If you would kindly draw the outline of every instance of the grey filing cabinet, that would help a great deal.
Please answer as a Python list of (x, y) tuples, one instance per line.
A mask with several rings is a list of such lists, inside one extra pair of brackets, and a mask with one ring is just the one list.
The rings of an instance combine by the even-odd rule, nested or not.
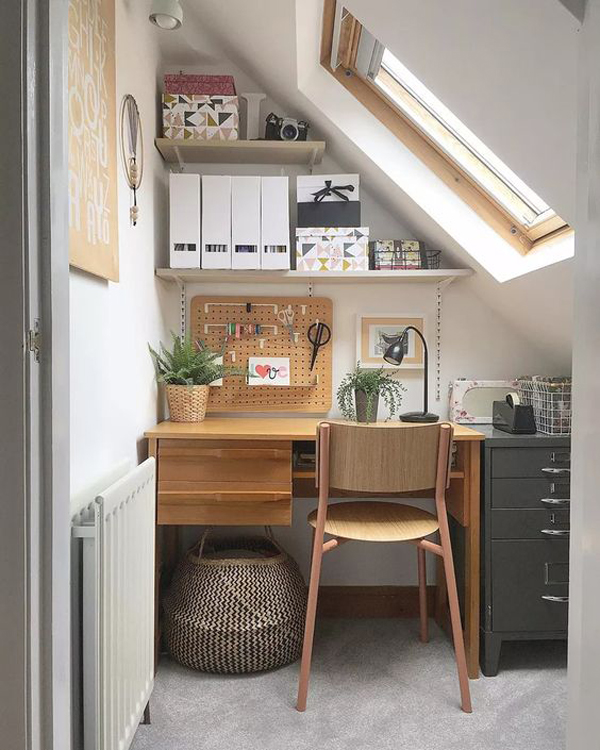
[(541, 435), (513, 435), (496, 430), (489, 426), (476, 426), (486, 437), (483, 447), (481, 552), (482, 556), (481, 668), (485, 676), (497, 675), (502, 642), (506, 640), (565, 639), (567, 634), (569, 558), (570, 437)]

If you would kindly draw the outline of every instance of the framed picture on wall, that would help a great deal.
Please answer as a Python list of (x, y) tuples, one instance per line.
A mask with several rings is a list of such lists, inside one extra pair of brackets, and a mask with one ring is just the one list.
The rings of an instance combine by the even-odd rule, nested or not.
[(410, 325), (416, 327), (425, 337), (425, 318), (423, 314), (371, 313), (357, 315), (356, 352), (356, 357), (360, 362), (362, 367), (371, 368), (410, 369), (422, 369), (424, 365), (422, 344), (416, 335), (409, 333), (404, 344), (405, 348), (404, 358), (400, 366), (390, 365), (383, 360), (383, 355), (387, 347), (382, 334), (389, 336), (400, 336), (405, 328)]
[(109, 280), (119, 281), (117, 203), (117, 179), (115, 63), (115, 0), (69, 0), (68, 25), (68, 140), (69, 261), (72, 266)]

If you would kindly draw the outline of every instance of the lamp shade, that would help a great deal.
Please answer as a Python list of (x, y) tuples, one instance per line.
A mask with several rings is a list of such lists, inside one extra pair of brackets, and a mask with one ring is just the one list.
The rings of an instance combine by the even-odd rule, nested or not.
[(402, 363), (404, 356), (404, 348), (407, 332), (407, 328), (398, 336), (389, 336), (385, 334), (381, 335), (387, 345), (389, 345), (382, 358), (389, 364), (394, 365), (399, 365)]
[(162, 29), (167, 30), (175, 30), (181, 27), (183, 20), (183, 11), (181, 6), (179, 0), (153, 0), (149, 17), (150, 22)]

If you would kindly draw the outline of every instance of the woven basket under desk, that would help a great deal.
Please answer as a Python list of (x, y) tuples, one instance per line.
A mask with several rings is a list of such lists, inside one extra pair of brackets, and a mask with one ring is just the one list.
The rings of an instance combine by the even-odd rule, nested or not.
[[(218, 539), (206, 544), (203, 552), (201, 543), (189, 550), (180, 562), (164, 601), (164, 629), (167, 648), (172, 657), (180, 663), (199, 671), (226, 674), (257, 672), (279, 667), (297, 660), (301, 655), (306, 605), (306, 586), (296, 562), (271, 538)], [(239, 553), (239, 557), (213, 557), (225, 550)], [(243, 553), (260, 553), (259, 557), (243, 558)]]

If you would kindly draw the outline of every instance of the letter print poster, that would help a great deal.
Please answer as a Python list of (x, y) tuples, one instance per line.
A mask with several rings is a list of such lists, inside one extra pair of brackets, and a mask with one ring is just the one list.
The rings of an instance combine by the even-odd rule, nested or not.
[(115, 70), (115, 13), (114, 0), (69, 0), (68, 108), (69, 112), (69, 236), (71, 265), (107, 279), (119, 281), (117, 203)]

